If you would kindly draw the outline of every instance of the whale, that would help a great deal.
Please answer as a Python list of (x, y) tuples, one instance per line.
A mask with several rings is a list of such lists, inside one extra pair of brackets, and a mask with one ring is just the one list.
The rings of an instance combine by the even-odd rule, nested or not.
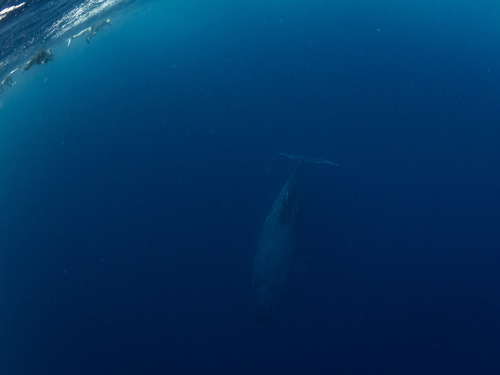
[(337, 164), (326, 160), (305, 158), (301, 156), (286, 154), (279, 154), (297, 160), (297, 164), (291, 175), (283, 186), (273, 204), (263, 224), (259, 238), (258, 246), (254, 261), (252, 281), (254, 313), (255, 319), (260, 322), (268, 321), (275, 309), (276, 304), (284, 290), (291, 271), (296, 240), (299, 195), (298, 182), (303, 173), (304, 165), (310, 162), (327, 164), (337, 166)]

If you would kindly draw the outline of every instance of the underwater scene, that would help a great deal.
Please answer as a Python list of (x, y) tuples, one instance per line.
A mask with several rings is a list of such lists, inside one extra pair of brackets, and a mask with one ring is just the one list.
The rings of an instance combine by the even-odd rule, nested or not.
[(355, 0), (189, 1), (173, 0), (0, 0), (0, 375), (257, 374), (431, 375), (500, 374), (500, 3), (492, 0)]

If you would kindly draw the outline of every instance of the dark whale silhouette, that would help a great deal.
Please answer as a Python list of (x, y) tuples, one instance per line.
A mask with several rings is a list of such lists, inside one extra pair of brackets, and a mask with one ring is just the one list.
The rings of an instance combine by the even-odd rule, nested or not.
[(336, 166), (334, 162), (318, 159), (311, 159), (293, 155), (281, 154), (299, 161), (297, 166), (282, 188), (271, 209), (265, 221), (260, 235), (258, 249), (254, 260), (253, 283), (255, 317), (257, 321), (268, 321), (277, 302), (284, 289), (292, 266), (294, 249), (298, 210), (298, 189), (297, 182), (302, 174), (304, 165), (308, 162), (323, 163)]

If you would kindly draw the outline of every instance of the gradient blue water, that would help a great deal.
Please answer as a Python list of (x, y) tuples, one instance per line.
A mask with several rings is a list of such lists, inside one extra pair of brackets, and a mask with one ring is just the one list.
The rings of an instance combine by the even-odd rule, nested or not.
[[(400, 2), (257, 2), (222, 4), (218, 2), (151, 2), (119, 16), (88, 45), (82, 40), (55, 48), (56, 62), (30, 69), (0, 96), (0, 243), (0, 374), (280, 374), (497, 374), (499, 342), (499, 186), (499, 23), (500, 7), (493, 3)], [(341, 167), (311, 166), (302, 185), (297, 263), (287, 291), (269, 325), (258, 325), (252, 320), (251, 271), (260, 227), (277, 193), (293, 169), (292, 161), (276, 156), (281, 151), (335, 160)]]

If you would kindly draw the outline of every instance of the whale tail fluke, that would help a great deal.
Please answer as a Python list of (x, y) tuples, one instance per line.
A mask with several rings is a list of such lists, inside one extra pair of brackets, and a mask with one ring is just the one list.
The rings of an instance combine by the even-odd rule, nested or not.
[(315, 158), (308, 158), (300, 155), (294, 154), (282, 153), (280, 153), (277, 155), (287, 157), (293, 160), (298, 160), (300, 163), (301, 161), (319, 164), (325, 164), (336, 167), (340, 166), (336, 163), (325, 159)]

